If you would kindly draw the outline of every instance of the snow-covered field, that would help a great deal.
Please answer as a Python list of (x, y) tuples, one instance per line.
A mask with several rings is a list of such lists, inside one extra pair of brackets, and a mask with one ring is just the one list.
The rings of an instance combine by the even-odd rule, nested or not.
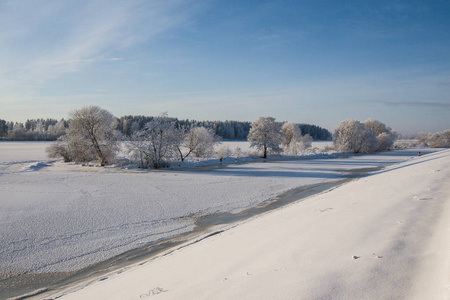
[(0, 164), (10, 163), (25, 162), (32, 162), (37, 161), (48, 160), (45, 152), (45, 148), (52, 143), (50, 142), (23, 142), (19, 141), (15, 142), (10, 142), (0, 141)]
[[(216, 212), (236, 212), (269, 200), (284, 192), (297, 187), (341, 179), (343, 170), (376, 167), (416, 158), (417, 150), (398, 150), (375, 155), (357, 156), (339, 159), (317, 159), (229, 165), (222, 168), (201, 171), (183, 170), (145, 171), (92, 167), (48, 161), (43, 152), (46, 143), (34, 143), (0, 142), (0, 277), (25, 272), (51, 272), (72, 271), (156, 241), (190, 231), (194, 228), (195, 217)], [(436, 150), (421, 149), (423, 155)]]
[[(224, 229), (146, 262), (140, 263), (46, 296), (66, 300), (75, 299), (140, 299), (155, 296), (159, 299), (417, 299), (449, 299), (450, 243), (449, 233), (450, 217), (450, 149), (418, 157), (411, 157), (405, 162), (393, 165), (370, 176), (364, 177), (332, 190)], [(338, 160), (341, 165), (354, 164), (359, 166), (382, 161), (390, 155), (378, 155), (344, 161)], [(317, 160), (316, 169), (320, 169), (329, 164)]]

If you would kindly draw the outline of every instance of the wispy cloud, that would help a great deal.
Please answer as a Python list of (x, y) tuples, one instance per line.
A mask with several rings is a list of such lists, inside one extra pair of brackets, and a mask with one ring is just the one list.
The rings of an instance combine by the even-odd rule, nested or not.
[[(37, 3), (32, 1), (16, 1), (1, 5), (0, 25), (8, 30), (0, 31), (0, 41), (7, 47), (20, 49), (15, 54), (15, 59), (11, 64), (11, 51), (0, 51), (0, 63), (7, 66), (8, 74), (0, 73), (0, 77), (15, 78), (20, 85), (37, 83), (41, 84), (69, 73), (82, 71), (86, 67), (101, 61), (118, 62), (124, 60), (122, 56), (116, 55), (150, 40), (161, 33), (181, 25), (189, 18), (189, 10), (179, 8), (187, 1), (113, 1), (98, 0), (94, 1), (46, 1)], [(27, 48), (19, 47), (26, 44)]]
[(450, 108), (450, 103), (437, 102), (429, 101), (376, 101), (376, 102), (390, 106), (402, 106), (417, 107), (421, 107), (428, 108), (426, 107), (433, 108)]

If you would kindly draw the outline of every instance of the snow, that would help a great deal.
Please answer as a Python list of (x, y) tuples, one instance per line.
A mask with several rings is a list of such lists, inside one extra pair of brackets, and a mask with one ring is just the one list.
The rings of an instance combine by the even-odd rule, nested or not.
[[(360, 169), (383, 166), (402, 161), (417, 161), (417, 150), (422, 152), (422, 159), (437, 150), (424, 149), (400, 150), (380, 154), (334, 159), (313, 159), (289, 161), (270, 161), (246, 164), (232, 164), (221, 168), (206, 170), (177, 170), (145, 171), (110, 167), (106, 168), (50, 161), (43, 156), (44, 143), (15, 143), (1, 142), (0, 148), (0, 276), (10, 274), (72, 271), (162, 239), (178, 235), (193, 230), (196, 217), (217, 212), (236, 212), (270, 200), (286, 191), (302, 186), (342, 179), (342, 170)], [(280, 229), (270, 224), (272, 236), (290, 227)], [(333, 207), (331, 203), (317, 208), (325, 211)], [(307, 217), (300, 226), (312, 228)], [(222, 250), (233, 253), (238, 244)], [(262, 245), (256, 241), (254, 244), (270, 248), (270, 244)], [(438, 177), (444, 174), (436, 172)]]
[[(238, 146), (243, 152), (247, 152), (247, 153), (255, 151), (255, 149), (250, 147), (250, 142), (246, 141), (224, 141), (220, 144), (216, 145), (216, 149), (222, 146), (226, 146), (230, 148), (231, 151), (235, 150)], [(312, 144), (312, 148), (316, 148), (320, 150), (322, 150), (333, 145), (333, 141), (313, 141)]]
[[(256, 217), (248, 221), (219, 228), (216, 232), (143, 263), (128, 267), (82, 284), (48, 295), (60, 299), (137, 299), (156, 296), (160, 299), (448, 299), (450, 295), (449, 273), (450, 167), (450, 149), (409, 159), (334, 189)], [(392, 161), (388, 154), (351, 158), (349, 162), (359, 166), (379, 162), (384, 158)], [(327, 166), (332, 162), (317, 161), (309, 170), (329, 172)], [(345, 160), (338, 160), (340, 166), (348, 166)]]
[[(298, 169), (316, 169), (313, 163), (288, 162), (260, 163), (241, 165), (231, 165), (225, 168), (209, 171), (156, 171), (144, 172), (82, 166), (78, 164), (51, 163), (47, 161), (6, 162), (0, 165), (1, 178), (0, 191), (2, 195), (0, 221), (0, 251), (2, 263), (2, 272), (16, 271), (46, 272), (72, 271), (147, 244), (192, 230), (195, 219), (185, 217), (218, 212), (233, 212), (242, 210), (268, 200), (285, 191), (299, 186), (313, 184), (340, 177), (339, 173), (332, 170), (302, 171)], [(17, 148), (2, 142), (2, 152), (9, 158)], [(42, 144), (38, 142), (36, 150), (40, 153)], [(32, 157), (40, 157), (36, 152)]]
[(12, 142), (0, 141), (0, 164), (16, 162), (24, 162), (46, 160), (48, 159), (45, 152), (46, 147), (52, 143), (50, 142), (20, 142), (22, 141)]

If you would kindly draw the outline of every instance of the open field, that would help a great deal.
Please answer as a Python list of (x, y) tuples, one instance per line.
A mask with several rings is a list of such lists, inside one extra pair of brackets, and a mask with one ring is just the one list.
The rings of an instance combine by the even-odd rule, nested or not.
[[(41, 154), (46, 143), (0, 143), (1, 160), (0, 165), (0, 192), (2, 196), (0, 203), (0, 275), (4, 278), (26, 273), (37, 274), (73, 271), (137, 248), (193, 230), (198, 217), (221, 212), (235, 213), (268, 202), (283, 193), (301, 187), (344, 179), (350, 170), (383, 167), (395, 163), (417, 159), (417, 149), (386, 152), (381, 154), (335, 159), (316, 159), (289, 161), (271, 161), (234, 165), (203, 171), (185, 170), (145, 171), (90, 167), (49, 161)], [(432, 153), (437, 150), (420, 149), (423, 154)], [(9, 288), (0, 286), (0, 299), (2, 290)]]
[(119, 270), (50, 295), (66, 300), (75, 299), (139, 299), (157, 295), (159, 299), (424, 299), (446, 299), (450, 296), (449, 267), (450, 240), (449, 236), (450, 214), (450, 149), (419, 157), (415, 157), (339, 187), (239, 224), (222, 229), (177, 249), (164, 253), (150, 261)]

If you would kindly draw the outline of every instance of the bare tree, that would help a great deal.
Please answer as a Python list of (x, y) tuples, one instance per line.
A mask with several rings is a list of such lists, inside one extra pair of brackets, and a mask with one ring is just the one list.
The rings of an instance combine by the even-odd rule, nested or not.
[(251, 124), (251, 128), (248, 136), (248, 140), (251, 144), (251, 146), (263, 151), (263, 158), (267, 158), (268, 149), (275, 152), (280, 152), (281, 135), (280, 130), (280, 125), (275, 122), (275, 118), (271, 117), (259, 117), (256, 121)]

